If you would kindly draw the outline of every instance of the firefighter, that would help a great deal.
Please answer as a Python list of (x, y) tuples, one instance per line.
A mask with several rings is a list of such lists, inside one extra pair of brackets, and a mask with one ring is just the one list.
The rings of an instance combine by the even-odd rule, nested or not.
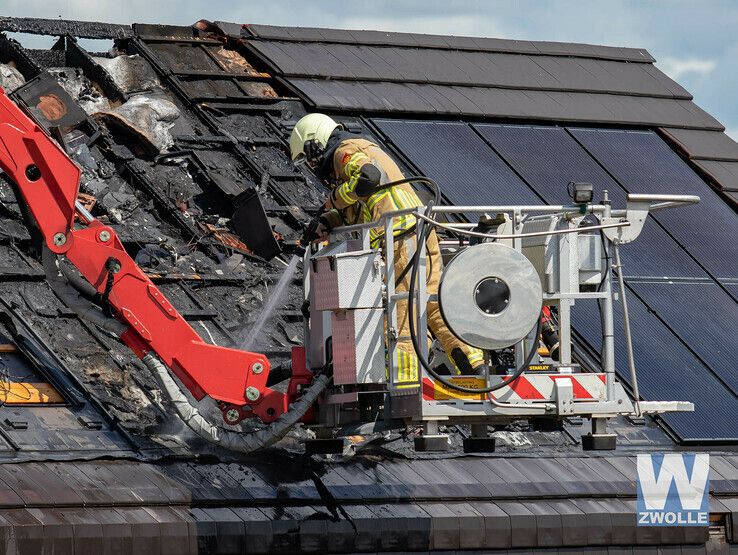
[[(423, 205), (410, 183), (382, 189), (381, 185), (403, 179), (404, 175), (392, 158), (376, 144), (358, 135), (347, 132), (329, 116), (317, 113), (305, 115), (296, 123), (290, 138), (291, 158), (297, 163), (306, 162), (331, 191), (325, 203), (318, 234), (323, 237), (334, 227), (377, 221), (384, 213)], [(485, 364), (483, 352), (460, 341), (445, 325), (437, 302), (427, 304), (427, 325), (460, 373), (466, 375), (482, 373)], [(403, 292), (409, 289), (410, 272), (405, 270), (414, 254), (416, 246), (415, 230), (416, 218), (412, 213), (394, 218), (393, 227), (395, 238), (395, 276), (403, 278), (396, 284), (396, 291)], [(417, 380), (418, 362), (409, 334), (407, 301), (397, 302), (398, 336), (399, 382)], [(426, 243), (428, 276), (427, 283), (427, 294), (437, 294), (442, 268), (440, 249), (436, 233), (432, 230)], [(378, 227), (369, 231), (372, 248), (383, 244), (384, 228)]]

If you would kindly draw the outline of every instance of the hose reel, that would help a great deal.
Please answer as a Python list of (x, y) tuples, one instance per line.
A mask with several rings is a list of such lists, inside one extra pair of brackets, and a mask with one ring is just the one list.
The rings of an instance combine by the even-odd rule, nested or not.
[(536, 325), (542, 307), (542, 288), (539, 276), (533, 264), (519, 251), (499, 243), (482, 243), (464, 249), (451, 260), (444, 270), (439, 287), (439, 304), (444, 321), (450, 330), (465, 343), (485, 350), (495, 350), (512, 346), (526, 337)]

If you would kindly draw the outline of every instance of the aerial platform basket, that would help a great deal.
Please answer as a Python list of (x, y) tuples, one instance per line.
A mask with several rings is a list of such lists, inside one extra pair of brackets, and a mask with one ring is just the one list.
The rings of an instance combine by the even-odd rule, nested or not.
[[(615, 435), (607, 432), (607, 420), (620, 414), (633, 416), (695, 410), (688, 401), (645, 401), (640, 399), (620, 257), (620, 247), (638, 238), (649, 212), (697, 202), (699, 197), (683, 195), (628, 195), (626, 209), (613, 210), (605, 192), (603, 202), (566, 206), (430, 206), (384, 214), (379, 224), (384, 226), (386, 246), (381, 250), (370, 248), (369, 232), (377, 223), (333, 229), (328, 246), (307, 255), (306, 297), (311, 300), (311, 317), (305, 333), (309, 365), (315, 368), (333, 362), (334, 382), (320, 410), (321, 425), (334, 427), (347, 424), (368, 406), (376, 408), (378, 418), (421, 424), (425, 433), (415, 447), (441, 450), (447, 443), (438, 430), (439, 424), (471, 424), (470, 450), (492, 449), (487, 426), (527, 418), (559, 420), (576, 416), (591, 419), (592, 431), (585, 439), (584, 448), (615, 448)], [(461, 340), (486, 350), (511, 349), (517, 368), (539, 347), (537, 322), (542, 305), (552, 307), (558, 319), (559, 347), (558, 361), (537, 354), (519, 377), (486, 372), (479, 376), (437, 376), (432, 363), (409, 376), (398, 366), (397, 303), (410, 295), (395, 290), (393, 218), (411, 212), (416, 214), (419, 230), (429, 225), (448, 238), (440, 241), (445, 265), (438, 294), (429, 294), (422, 278), (413, 293), (417, 338), (427, 338), (427, 302), (438, 302), (447, 325)], [(588, 359), (586, 372), (572, 358), (571, 310), (601, 310), (602, 346), (599, 365)], [(615, 375), (614, 302), (622, 304), (629, 383), (627, 389)], [(496, 215), (493, 233), (475, 231), (476, 224), (460, 221), (471, 213)], [(425, 275), (425, 244), (419, 244), (418, 275)], [(419, 359), (429, 360), (428, 341), (417, 341)], [(436, 222), (438, 215), (456, 223)]]

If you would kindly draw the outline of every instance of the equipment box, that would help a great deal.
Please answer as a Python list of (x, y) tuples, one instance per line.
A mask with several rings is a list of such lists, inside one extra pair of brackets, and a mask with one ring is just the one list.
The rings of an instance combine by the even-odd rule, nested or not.
[(386, 382), (385, 344), (384, 337), (384, 311), (380, 308), (374, 309), (341, 310), (332, 312), (332, 323), (333, 377), (335, 385), (380, 383)]
[(380, 308), (382, 304), (383, 263), (379, 252), (374, 250), (345, 251), (345, 243), (338, 243), (317, 253), (311, 260), (311, 282), (315, 292), (315, 309), (320, 311), (366, 308)]

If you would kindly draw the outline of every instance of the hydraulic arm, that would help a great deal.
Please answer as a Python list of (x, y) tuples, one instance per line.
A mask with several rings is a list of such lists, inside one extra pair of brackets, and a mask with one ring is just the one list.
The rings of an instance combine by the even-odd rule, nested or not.
[[(218, 402), (227, 423), (234, 424), (246, 417), (256, 416), (265, 422), (271, 422), (286, 411), (295, 392), (291, 387), (290, 396), (268, 388), (269, 362), (264, 355), (205, 343), (127, 253), (113, 229), (94, 218), (76, 203), (81, 171), (56, 142), (0, 89), (0, 168), (11, 178), (31, 212), (49, 250), (57, 256), (64, 256), (106, 300), (116, 318), (129, 326), (119, 337), (141, 359), (153, 351), (198, 401), (208, 395)], [(75, 228), (75, 213), (86, 225)]]

